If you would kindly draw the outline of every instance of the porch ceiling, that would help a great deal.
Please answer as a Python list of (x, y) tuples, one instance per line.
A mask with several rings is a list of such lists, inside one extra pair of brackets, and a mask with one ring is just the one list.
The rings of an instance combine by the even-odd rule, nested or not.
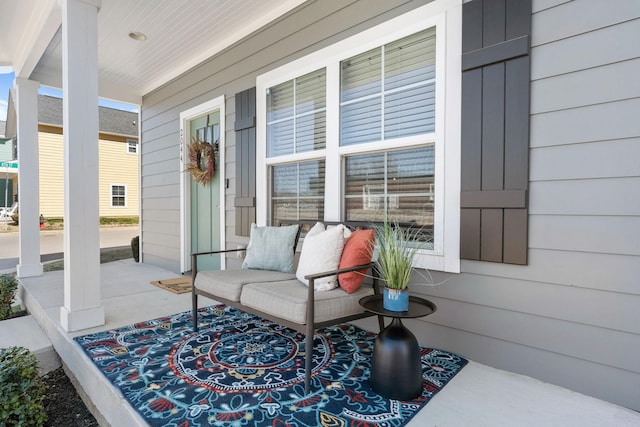
[[(298, 6), (305, 0), (102, 0), (98, 18), (99, 96), (126, 102), (140, 103), (141, 97), (159, 87)], [(18, 77), (30, 78), (44, 85), (61, 88), (62, 84), (61, 1), (51, 0), (0, 1), (0, 26), (3, 30), (3, 36), (0, 40), (0, 67), (12, 67)], [(130, 38), (129, 33), (134, 31), (144, 33), (147, 37), (146, 41), (137, 41)]]

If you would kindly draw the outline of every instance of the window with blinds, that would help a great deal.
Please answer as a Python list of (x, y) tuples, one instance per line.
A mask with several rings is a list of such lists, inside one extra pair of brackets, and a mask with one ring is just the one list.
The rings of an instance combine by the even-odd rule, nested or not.
[(345, 146), (435, 132), (435, 81), (436, 31), (434, 27), (341, 61), (340, 69), (340, 145)]
[(256, 78), (257, 104), (256, 127), (256, 218), (272, 225), (284, 219), (299, 219), (368, 222), (392, 221), (420, 231), (415, 245), (419, 248), (418, 264), (423, 267), (444, 271), (460, 272), (460, 149), (462, 12), (459, 4), (445, 0), (435, 0), (401, 15), (352, 35), (262, 74)]
[(310, 161), (290, 164), (271, 166), (271, 201), (272, 223), (277, 224), (283, 220), (316, 219), (320, 220), (324, 219), (325, 161)]
[(435, 151), (433, 147), (422, 147), (414, 149), (391, 151), (349, 156), (345, 157), (345, 218), (350, 221), (368, 221), (381, 222), (385, 220), (407, 226), (418, 227), (422, 230), (423, 247), (430, 250), (433, 246), (434, 208), (434, 157)]
[(326, 132), (325, 128), (326, 120), (326, 72), (324, 68), (267, 89), (267, 157), (273, 157), (323, 149), (326, 144)]

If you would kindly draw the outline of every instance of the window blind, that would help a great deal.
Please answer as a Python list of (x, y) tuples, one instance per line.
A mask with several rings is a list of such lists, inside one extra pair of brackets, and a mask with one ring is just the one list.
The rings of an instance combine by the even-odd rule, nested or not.
[(324, 68), (269, 88), (267, 94), (267, 155), (271, 157), (323, 149), (326, 144), (326, 72)]
[(277, 224), (283, 220), (316, 219), (322, 220), (324, 216), (324, 197), (325, 161), (311, 161), (305, 162), (272, 166), (271, 171), (272, 185), (271, 196), (272, 223)]
[(434, 220), (434, 158), (435, 150), (433, 145), (419, 148), (349, 156), (345, 160), (345, 182), (346, 216), (347, 220), (381, 222), (386, 220), (423, 227), (428, 231), (432, 231)]
[(397, 41), (342, 61), (340, 65), (341, 74), (340, 79), (341, 88), (340, 99), (340, 142), (342, 146), (371, 142), (434, 132), (435, 128), (435, 28), (430, 28)]

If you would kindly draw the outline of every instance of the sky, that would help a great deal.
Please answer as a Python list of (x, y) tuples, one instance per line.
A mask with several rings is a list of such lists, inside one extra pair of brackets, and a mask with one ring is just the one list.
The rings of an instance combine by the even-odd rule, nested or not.
[(7, 101), (9, 93), (9, 89), (13, 86), (14, 73), (10, 73), (8, 74), (0, 74), (0, 121), (6, 121)]
[[(13, 87), (14, 73), (0, 73), (0, 121), (6, 121), (9, 91)], [(138, 107), (130, 104), (123, 104), (107, 100), (99, 99), (99, 105), (103, 106), (127, 111), (138, 112)], [(42, 86), (39, 91), (40, 94), (49, 95), (62, 98), (62, 92), (63, 91)]]

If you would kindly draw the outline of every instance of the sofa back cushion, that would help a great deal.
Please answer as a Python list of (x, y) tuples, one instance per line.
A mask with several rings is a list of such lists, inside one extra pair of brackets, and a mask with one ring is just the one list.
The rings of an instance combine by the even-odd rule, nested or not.
[[(345, 241), (344, 234), (346, 228), (342, 225), (323, 230), (324, 226), (316, 224), (305, 236), (296, 273), (298, 280), (308, 286), (308, 282), (305, 278), (306, 275), (328, 271), (337, 270)], [(337, 287), (337, 275), (326, 277), (314, 280), (314, 289), (317, 291), (324, 291), (333, 289)]]
[(250, 240), (246, 250), (246, 255), (242, 265), (242, 269), (254, 269), (278, 271), (289, 273), (294, 271), (294, 252), (299, 231), (300, 226), (296, 225), (276, 227), (270, 226), (259, 227), (252, 223), (251, 228)]

